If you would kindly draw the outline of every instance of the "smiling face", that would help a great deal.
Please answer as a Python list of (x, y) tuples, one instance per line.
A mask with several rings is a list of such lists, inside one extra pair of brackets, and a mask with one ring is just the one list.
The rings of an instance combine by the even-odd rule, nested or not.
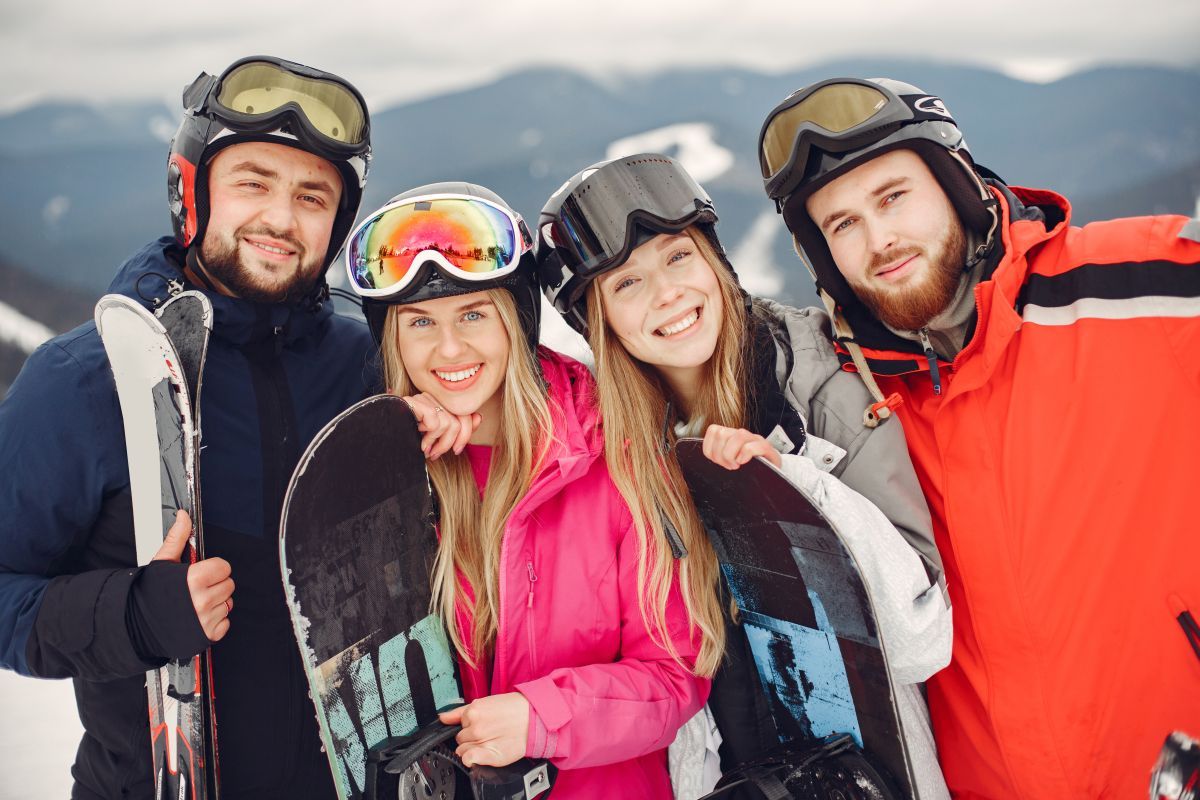
[(510, 355), (510, 337), (487, 291), (394, 306), (389, 313), (395, 315), (396, 344), (406, 372), (416, 391), (431, 394), (442, 407), (453, 414), (463, 416), (479, 412), (484, 420), (481, 431), (499, 424), (499, 412), (502, 407), (502, 389)]
[(606, 323), (632, 357), (657, 369), (674, 386), (695, 384), (715, 350), (723, 319), (723, 305), (721, 291), (714, 269), (687, 233), (660, 234), (635, 249), (624, 264), (600, 277), (599, 289)]
[(841, 176), (815, 192), (805, 203), (808, 214), (823, 234), (833, 260), (851, 288), (879, 319), (897, 330), (915, 330), (923, 327), (950, 303), (963, 273), (966, 247), (962, 226), (950, 201), (924, 160), (912, 150), (900, 149), (883, 154)]
[(341, 177), (333, 165), (318, 156), (284, 145), (260, 142), (248, 142), (229, 146), (215, 155), (208, 168), (209, 217), (201, 247), (201, 260), (209, 273), (228, 294), (260, 302), (288, 302), (305, 296), (320, 277), (342, 191)]

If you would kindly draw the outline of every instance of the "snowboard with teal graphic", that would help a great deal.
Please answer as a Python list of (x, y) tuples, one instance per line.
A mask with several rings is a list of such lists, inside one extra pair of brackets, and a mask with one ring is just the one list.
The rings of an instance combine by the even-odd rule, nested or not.
[(430, 612), (430, 577), (437, 548), (430, 488), (416, 423), (406, 404), (398, 397), (383, 395), (361, 401), (330, 422), (314, 439), (298, 463), (285, 500), (280, 537), (280, 558), (287, 600), (339, 799), (366, 797), (368, 751), (388, 739), (412, 734), (436, 720), (436, 713), (463, 702), (452, 651), (442, 618)]
[[(818, 753), (823, 745), (849, 735), (899, 797), (913, 797), (913, 775), (873, 606), (855, 559), (836, 529), (783, 474), (759, 457), (731, 472), (704, 457), (699, 439), (681, 439), (677, 445), (678, 460), (735, 602), (784, 749)], [(880, 796), (877, 790), (863, 791), (871, 769), (862, 769), (863, 774), (843, 776), (848, 788), (840, 797)], [(826, 780), (815, 773), (804, 780)]]

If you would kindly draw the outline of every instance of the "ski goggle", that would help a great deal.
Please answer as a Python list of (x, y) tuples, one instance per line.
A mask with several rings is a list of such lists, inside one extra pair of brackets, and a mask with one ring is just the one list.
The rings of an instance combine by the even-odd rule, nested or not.
[(256, 56), (239, 60), (217, 78), (202, 73), (184, 92), (184, 106), (215, 120), (231, 130), (246, 133), (261, 133), (285, 129), (319, 155), (335, 160), (361, 154), (369, 148), (369, 118), (363, 98), (351, 84), (331, 74), (270, 56)]
[(931, 95), (898, 95), (871, 81), (839, 78), (821, 82), (797, 91), (788, 97), (769, 114), (760, 133), (759, 142), (760, 167), (768, 196), (777, 201), (786, 198), (804, 181), (810, 154), (814, 149), (836, 154), (846, 153), (877, 142), (906, 124), (933, 120), (954, 123), (941, 100)]
[(635, 228), (639, 226), (660, 233), (677, 233), (696, 222), (716, 222), (716, 216), (711, 199), (695, 180), (671, 159), (658, 154), (642, 154), (609, 162), (585, 178), (561, 203), (555, 219), (542, 228), (542, 236), (554, 245), (566, 267), (578, 276), (590, 277), (624, 262), (639, 243)]
[(400, 294), (412, 284), (426, 261), (434, 261), (450, 278), (470, 284), (503, 278), (517, 270), (521, 257), (532, 248), (532, 237), (520, 215), (502, 206), (481, 198), (467, 195), (441, 194), (414, 197), (387, 204), (362, 221), (350, 236), (345, 255), (350, 284), (363, 297), (379, 298)]

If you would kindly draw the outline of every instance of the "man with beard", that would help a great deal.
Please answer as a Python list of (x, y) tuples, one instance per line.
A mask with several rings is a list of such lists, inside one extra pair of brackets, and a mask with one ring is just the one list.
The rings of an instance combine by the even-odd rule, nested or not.
[(928, 500), (955, 613), (954, 661), (926, 684), (939, 755), (951, 793), (964, 798), (1089, 798), (1144, 796), (1157, 751), (1172, 729), (1200, 730), (1200, 583), (1195, 579), (1200, 550), (1191, 502), (1200, 431), (1186, 416), (1200, 392), (1196, 353), (1200, 345), (1200, 223), (1178, 216), (1144, 217), (1071, 227), (1068, 201), (1053, 192), (1010, 187), (974, 161), (942, 100), (893, 80), (831, 79), (796, 91), (770, 113), (760, 136), (759, 156), (767, 192), (775, 200), (829, 311), (845, 368), (857, 371), (876, 399), (863, 418), (867, 425), (903, 423), (914, 464)]
[(277, 531), (286, 484), (307, 442), (331, 417), (376, 389), (372, 338), (363, 323), (333, 314), (324, 274), (354, 224), (370, 159), (368, 114), (359, 91), (334, 75), (268, 56), (240, 59), (218, 78), (203, 73), (184, 92), (184, 119), (172, 142), (168, 167), (168, 197), (175, 233), (143, 247), (122, 267), (110, 288), (152, 307), (186, 287), (205, 292), (215, 315), (201, 392), (203, 435), (200, 470), (207, 558), (190, 565), (177, 563), (190, 527), (181, 514), (154, 562), (136, 566), (130, 488), (121, 413), (103, 343), (90, 322), (45, 344), (29, 358), (0, 411), (0, 666), (43, 678), (73, 677), (84, 733), (73, 768), (73, 798), (151, 798), (154, 791), (144, 673), (171, 658), (187, 659), (212, 644), (222, 798), (328, 798), (334, 793), (281, 587)]

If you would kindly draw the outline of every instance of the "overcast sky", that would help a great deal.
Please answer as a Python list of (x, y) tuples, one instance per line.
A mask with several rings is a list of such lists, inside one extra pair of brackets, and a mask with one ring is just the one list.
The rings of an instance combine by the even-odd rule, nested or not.
[(0, 0), (0, 111), (48, 98), (160, 98), (177, 105), (181, 87), (202, 69), (215, 73), (240, 56), (265, 52), (328, 69), (356, 82), (374, 108), (488, 80), (522, 65), (561, 64), (600, 74), (686, 65), (733, 64), (778, 72), (832, 58), (852, 56), (920, 57), (993, 66), (1021, 79), (1048, 80), (1095, 63), (1200, 64), (1200, 4), (1194, 0), (1099, 0), (1007, 0), (984, 5), (933, 0), (799, 0), (609, 0), (587, 4), (562, 0), (496, 0), (490, 3), (453, 0), (290, 0), (174, 0), (109, 0), (103, 3), (74, 0)]

